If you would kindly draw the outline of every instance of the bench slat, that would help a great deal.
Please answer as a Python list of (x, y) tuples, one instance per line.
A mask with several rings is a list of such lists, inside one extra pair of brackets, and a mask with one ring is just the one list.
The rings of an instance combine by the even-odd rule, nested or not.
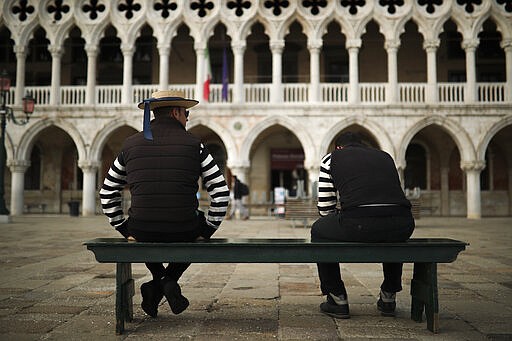
[(467, 243), (455, 240), (441, 238), (431, 239), (425, 239), (419, 238), (400, 243), (313, 242), (303, 239), (212, 239), (208, 241), (196, 242), (156, 243), (128, 242), (123, 238), (101, 238), (85, 242), (86, 247), (93, 252), (98, 262), (128, 262), (132, 263), (157, 262), (169, 262), (215, 263), (296, 263), (336, 262), (347, 263), (416, 262), (426, 262), (443, 263), (452, 262), (456, 259), (459, 252), (465, 250)]

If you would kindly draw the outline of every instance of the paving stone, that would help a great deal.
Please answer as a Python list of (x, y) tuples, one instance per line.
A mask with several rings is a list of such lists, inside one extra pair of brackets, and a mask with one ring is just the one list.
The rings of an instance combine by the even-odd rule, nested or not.
[[(426, 322), (416, 323), (410, 319), (410, 286), (413, 264), (404, 264), (402, 292), (397, 295), (397, 318), (383, 318), (375, 307), (382, 278), (381, 264), (340, 264), (349, 295), (351, 319), (338, 321), (321, 313), (318, 305), (326, 299), (320, 293), (316, 264), (192, 264), (179, 281), (191, 304), (181, 315), (173, 315), (166, 301), (162, 300), (157, 318), (149, 318), (141, 309), (140, 285), (152, 279), (144, 264), (133, 264), (132, 269), (135, 281), (134, 320), (126, 324), (126, 333), (121, 336), (115, 336), (115, 265), (97, 263), (92, 253), (81, 245), (86, 240), (99, 237), (117, 237), (103, 216), (89, 217), (47, 216), (13, 216), (14, 222), (3, 229), (3, 237), (0, 241), (0, 340), (190, 340), (379, 340), (512, 340), (512, 254), (509, 249), (512, 244), (512, 218), (494, 218), (475, 221), (462, 218), (423, 218), (418, 221), (413, 237), (444, 237), (465, 240), (471, 244), (454, 263), (438, 265), (440, 333), (434, 335), (426, 329)], [(310, 229), (294, 228), (287, 221), (256, 217), (241, 224), (237, 221), (224, 222), (215, 237), (309, 238)], [(24, 249), (18, 247), (21, 235), (24, 239)]]

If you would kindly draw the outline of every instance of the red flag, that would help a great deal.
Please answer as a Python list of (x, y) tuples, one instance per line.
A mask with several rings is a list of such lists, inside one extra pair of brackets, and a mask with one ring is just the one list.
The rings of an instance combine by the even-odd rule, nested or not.
[(206, 48), (205, 57), (205, 65), (204, 69), (205, 73), (204, 75), (203, 90), (203, 98), (206, 102), (207, 101), (209, 100), (210, 90), (210, 83), (212, 76), (211, 67), (208, 48)]

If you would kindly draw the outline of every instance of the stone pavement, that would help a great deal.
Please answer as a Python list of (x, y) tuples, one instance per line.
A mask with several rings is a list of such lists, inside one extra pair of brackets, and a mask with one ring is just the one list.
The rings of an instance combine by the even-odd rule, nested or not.
[[(382, 276), (380, 264), (353, 264), (341, 265), (349, 295), (351, 318), (347, 320), (335, 320), (320, 313), (318, 307), (324, 298), (320, 294), (315, 264), (193, 264), (180, 281), (184, 294), (192, 303), (181, 315), (173, 315), (165, 301), (161, 304), (158, 318), (146, 317), (140, 307), (140, 284), (150, 279), (144, 265), (135, 264), (133, 268), (137, 291), (134, 301), (134, 321), (127, 324), (126, 335), (115, 336), (114, 310), (115, 265), (99, 264), (82, 244), (86, 240), (98, 237), (118, 236), (103, 216), (77, 217), (42, 215), (14, 216), (12, 224), (0, 224), (0, 340), (185, 340), (362, 340), (366, 339), (447, 340), (512, 340), (512, 218), (487, 218), (480, 220), (467, 220), (463, 218), (420, 218), (413, 237), (448, 237), (466, 241), (471, 244), (454, 263), (439, 265), (440, 333), (435, 335), (426, 330), (426, 323), (416, 323), (409, 319), (409, 284), (412, 274), (412, 264), (404, 265), (404, 291), (397, 295), (398, 313), (396, 318), (381, 318), (375, 306)], [(254, 217), (248, 221), (225, 221), (216, 237), (288, 237), (308, 238), (309, 229), (292, 227), (288, 221)]]

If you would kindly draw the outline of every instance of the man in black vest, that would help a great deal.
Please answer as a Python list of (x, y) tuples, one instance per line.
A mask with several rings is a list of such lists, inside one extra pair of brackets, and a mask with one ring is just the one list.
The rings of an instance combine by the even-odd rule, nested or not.
[[(198, 138), (186, 131), (186, 125), (189, 115), (188, 109), (199, 103), (191, 99), (185, 99), (182, 91), (157, 91), (152, 94), (152, 98), (144, 100), (139, 106), (144, 112), (143, 131), (130, 136), (125, 140), (121, 150), (105, 178), (100, 194), (103, 212), (108, 216), (110, 224), (127, 239), (148, 242), (192, 241), (210, 237), (219, 227), (226, 213), (229, 200), (229, 191), (223, 175), (207, 149)], [(146, 263), (154, 279), (141, 285), (142, 308), (148, 315), (156, 317), (160, 301), (165, 296), (173, 313), (178, 314), (188, 308), (189, 302), (181, 293), (181, 289), (177, 282), (190, 263), (171, 263), (166, 267), (161, 263)], [(206, 215), (200, 211), (197, 196), (199, 179), (201, 179), (210, 197), (210, 206)], [(131, 203), (126, 220), (122, 207), (122, 192), (126, 185), (130, 187)], [(156, 118), (150, 122), (150, 109)]]
[[(311, 227), (311, 241), (331, 241), (378, 242), (396, 242), (405, 241), (412, 235), (415, 225), (410, 203), (405, 197), (394, 162), (390, 155), (382, 151), (368, 147), (362, 144), (360, 136), (356, 133), (348, 132), (340, 135), (335, 142), (336, 147), (334, 151), (323, 158), (321, 163), (318, 187), (318, 207), (321, 217)], [(339, 263), (317, 263), (322, 292), (328, 299), (319, 306), (322, 312), (336, 318), (349, 318), (349, 307), (347, 293), (340, 272)], [(395, 316), (395, 300), (396, 292), (401, 291), (402, 263), (383, 263), (384, 278), (377, 307), (384, 316)], [(337, 193), (341, 206), (341, 210), (337, 209)]]

